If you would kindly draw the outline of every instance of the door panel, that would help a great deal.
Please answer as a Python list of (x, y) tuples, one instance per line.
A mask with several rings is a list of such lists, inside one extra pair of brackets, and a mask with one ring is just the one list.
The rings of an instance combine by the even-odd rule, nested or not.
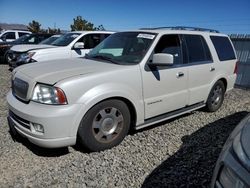
[[(145, 114), (145, 119), (146, 119), (162, 114), (181, 108), (186, 106), (188, 102), (187, 79), (188, 75), (187, 74), (187, 67), (181, 68), (170, 68), (158, 70), (150, 71), (143, 71), (143, 86), (144, 92)], [(177, 77), (177, 74), (181, 72), (181, 73), (185, 74), (181, 77)]]
[(212, 68), (216, 69), (214, 63), (208, 63), (206, 64), (198, 64), (193, 66), (189, 66), (188, 68), (189, 76), (189, 84), (188, 82), (189, 88), (190, 97), (189, 100), (189, 105), (190, 105), (203, 101), (205, 101), (208, 95), (210, 87), (210, 85), (213, 81), (213, 79), (215, 76), (215, 71), (216, 70), (212, 71)]

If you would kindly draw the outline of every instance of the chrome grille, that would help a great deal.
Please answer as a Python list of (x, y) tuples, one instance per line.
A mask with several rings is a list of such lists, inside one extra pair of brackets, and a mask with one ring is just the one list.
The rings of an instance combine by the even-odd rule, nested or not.
[(15, 97), (16, 96), (18, 98), (23, 99), (21, 100), (26, 100), (28, 90), (29, 86), (30, 85), (26, 82), (18, 78), (15, 78), (12, 82), (12, 91)]

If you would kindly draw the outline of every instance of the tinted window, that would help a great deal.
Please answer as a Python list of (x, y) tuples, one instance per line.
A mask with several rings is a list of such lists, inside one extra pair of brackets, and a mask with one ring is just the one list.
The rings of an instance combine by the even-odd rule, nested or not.
[(2, 38), (9, 39), (15, 39), (15, 32), (9, 32), (5, 33), (2, 37)]
[(228, 37), (214, 36), (210, 36), (210, 37), (215, 48), (219, 58), (222, 61), (227, 60), (236, 59), (236, 57), (231, 43), (230, 42)]
[(85, 35), (82, 39), (78, 40), (84, 42), (84, 48), (87, 49), (91, 49), (98, 45), (101, 41), (101, 35), (99, 34), (87, 34), (89, 35)]
[(178, 35), (164, 35), (166, 36), (162, 36), (155, 48), (154, 53), (165, 53), (172, 54), (174, 58), (174, 64), (181, 64), (182, 62), (181, 47), (179, 37)]
[(27, 34), (29, 33), (19, 32), (18, 31), (19, 37), (20, 37)]
[(187, 58), (189, 63), (198, 62), (211, 61), (211, 55), (208, 47), (203, 37), (202, 37), (198, 35), (184, 35), (184, 37), (186, 44), (187, 54)]

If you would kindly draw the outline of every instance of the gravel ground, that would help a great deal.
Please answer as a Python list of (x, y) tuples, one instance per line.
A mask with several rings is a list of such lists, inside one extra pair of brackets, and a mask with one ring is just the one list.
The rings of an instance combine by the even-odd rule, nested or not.
[(180, 117), (128, 135), (120, 145), (107, 151), (93, 153), (89, 153), (76, 147), (71, 147), (59, 149), (43, 149), (33, 145), (25, 139), (20, 139), (17, 141), (13, 141), (9, 133), (6, 119), (7, 115), (7, 106), (5, 98), (10, 86), (10, 75), (7, 65), (0, 65), (0, 187), (147, 187), (191, 187), (195, 186), (204, 187), (208, 187), (216, 160), (227, 137), (240, 120), (250, 111), (250, 91), (239, 89), (234, 89), (227, 94), (223, 105), (221, 109), (215, 113), (209, 113), (199, 110)]

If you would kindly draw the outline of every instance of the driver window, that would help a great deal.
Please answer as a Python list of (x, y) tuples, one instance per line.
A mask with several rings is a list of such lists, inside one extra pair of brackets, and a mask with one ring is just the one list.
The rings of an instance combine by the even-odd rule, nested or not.
[(91, 49), (98, 45), (101, 41), (101, 35), (99, 34), (89, 34), (84, 36), (77, 42), (83, 42), (84, 44), (84, 49)]
[(174, 59), (174, 64), (182, 64), (182, 58), (181, 49), (180, 40), (178, 35), (166, 35), (162, 36), (155, 48), (154, 51), (154, 53), (167, 53), (173, 55)]

